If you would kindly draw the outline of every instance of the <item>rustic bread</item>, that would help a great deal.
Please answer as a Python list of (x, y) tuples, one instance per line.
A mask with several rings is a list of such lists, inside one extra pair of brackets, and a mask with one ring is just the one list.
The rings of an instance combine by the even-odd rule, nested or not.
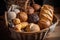
[(41, 29), (43, 29), (49, 27), (52, 23), (53, 18), (53, 14), (54, 10), (52, 6), (48, 5), (43, 5), (40, 12), (39, 16), (40, 18), (38, 24), (40, 25)]

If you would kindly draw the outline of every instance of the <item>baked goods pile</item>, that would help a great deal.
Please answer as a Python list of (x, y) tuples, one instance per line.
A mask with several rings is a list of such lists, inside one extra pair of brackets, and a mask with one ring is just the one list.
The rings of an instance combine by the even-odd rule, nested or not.
[(8, 12), (8, 16), (6, 17), (8, 17), (9, 27), (16, 31), (17, 32), (38, 32), (46, 28), (49, 28), (52, 23), (53, 19), (53, 14), (54, 10), (52, 6), (48, 5), (43, 5), (42, 7), (38, 4), (32, 4), (32, 5), (27, 7), (26, 11), (21, 10), (18, 5), (13, 5), (9, 8)]

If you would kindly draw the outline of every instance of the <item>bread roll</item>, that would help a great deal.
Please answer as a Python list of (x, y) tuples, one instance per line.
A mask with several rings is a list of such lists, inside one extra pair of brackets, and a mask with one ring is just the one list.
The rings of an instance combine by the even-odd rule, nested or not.
[(18, 32), (22, 32), (22, 28), (23, 29), (28, 26), (28, 22), (22, 22), (22, 23), (15, 25), (14, 30)]
[(21, 24), (17, 24), (19, 25), (15, 25), (14, 30), (17, 32), (21, 32), (21, 26), (22, 28)]
[(21, 23), (20, 23), (22, 27), (21, 26), (22, 29), (28, 26), (28, 22), (23, 22)]
[(20, 22), (24, 22), (27, 21), (28, 17), (27, 13), (23, 12), (19, 12), (21, 13), (18, 13), (17, 17), (22, 21)]
[(34, 14), (34, 10), (35, 11), (33, 7), (29, 6), (27, 7), (27, 11), (28, 13), (26, 14)]
[(9, 20), (15, 19), (16, 17), (16, 13), (12, 11), (7, 13), (9, 14), (7, 15)]
[(41, 5), (37, 4), (33, 4), (33, 8), (37, 11), (41, 8)]
[(40, 12), (39, 16), (40, 18), (38, 23), (41, 28), (42, 29), (47, 28), (52, 24), (53, 18), (53, 14), (54, 10), (52, 6), (48, 5), (43, 5)]
[(40, 30), (40, 28), (38, 24), (31, 23), (26, 27), (26, 31), (29, 32), (39, 32)]
[(20, 19), (19, 18), (15, 18), (14, 20), (13, 18), (13, 23), (16, 25), (21, 23)]

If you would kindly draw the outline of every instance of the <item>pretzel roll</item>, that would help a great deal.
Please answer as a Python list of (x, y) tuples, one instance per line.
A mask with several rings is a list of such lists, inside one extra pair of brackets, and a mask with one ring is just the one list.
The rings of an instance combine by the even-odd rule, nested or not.
[(53, 14), (54, 10), (52, 6), (48, 5), (43, 5), (40, 12), (39, 17), (40, 18), (38, 24), (40, 25), (41, 29), (47, 28), (48, 27), (52, 24), (53, 18)]

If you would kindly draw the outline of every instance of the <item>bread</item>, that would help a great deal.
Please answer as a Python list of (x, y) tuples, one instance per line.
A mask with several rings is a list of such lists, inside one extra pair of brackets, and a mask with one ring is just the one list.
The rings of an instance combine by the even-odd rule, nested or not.
[(37, 23), (39, 20), (39, 16), (35, 13), (36, 14), (32, 14), (28, 15), (28, 22), (31, 23)]
[(34, 14), (34, 10), (35, 11), (33, 7), (29, 6), (27, 7), (27, 11), (28, 13), (26, 14)]
[(26, 27), (26, 31), (29, 32), (39, 32), (40, 30), (40, 28), (38, 24), (31, 23)]
[(21, 23), (20, 23), (22, 27), (21, 26), (22, 29), (28, 26), (28, 22), (23, 22)]
[(27, 13), (23, 12), (19, 12), (21, 13), (18, 13), (17, 17), (22, 21), (20, 22), (24, 22), (27, 21), (28, 17)]
[(15, 19), (16, 17), (16, 13), (12, 11), (10, 13), (9, 11), (7, 15), (9, 20)]
[(17, 32), (21, 32), (21, 26), (22, 28), (21, 24), (17, 24), (19, 25), (15, 25), (14, 30)]
[(38, 23), (42, 30), (43, 29), (48, 27), (52, 24), (53, 18), (53, 14), (54, 10), (52, 6), (48, 5), (43, 5), (40, 12), (39, 17), (39, 22)]
[(21, 23), (20, 19), (19, 18), (15, 18), (15, 20), (14, 18), (12, 22), (16, 25)]
[(22, 22), (22, 23), (15, 25), (14, 30), (18, 32), (22, 32), (22, 28), (23, 29), (28, 26), (28, 22)]
[(41, 5), (37, 4), (33, 4), (33, 8), (37, 11), (41, 8)]

